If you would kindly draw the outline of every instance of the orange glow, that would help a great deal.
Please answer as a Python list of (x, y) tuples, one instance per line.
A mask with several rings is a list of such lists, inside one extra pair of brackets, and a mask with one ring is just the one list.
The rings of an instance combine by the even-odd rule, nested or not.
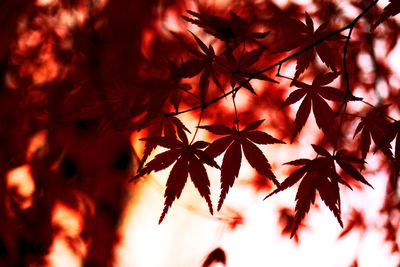
[(36, 3), (36, 5), (41, 6), (45, 6), (52, 5), (58, 2), (57, 0), (37, 0)]
[(18, 47), (19, 49), (24, 51), (28, 49), (32, 49), (38, 46), (43, 39), (42, 37), (42, 33), (40, 31), (36, 30), (32, 30), (24, 33), (20, 36), (20, 38), (18, 41)]
[[(36, 0), (36, 6), (52, 8), (58, 8), (56, 12), (47, 15), (41, 14), (35, 18), (37, 25), (36, 29), (30, 29), (26, 19), (21, 19), (18, 25), (18, 30), (20, 34), (17, 44), (17, 48), (12, 62), (20, 66), (19, 73), (20, 77), (27, 77), (31, 76), (35, 85), (42, 85), (60, 78), (65, 74), (67, 66), (63, 66), (57, 58), (54, 51), (55, 41), (53, 35), (49, 34), (53, 31), (60, 38), (59, 43), (62, 48), (67, 50), (73, 48), (73, 37), (70, 32), (75, 28), (83, 25), (88, 16), (88, 7), (82, 4), (75, 9), (65, 9), (59, 8), (59, 1), (55, 0)], [(29, 58), (32, 52), (38, 54), (34, 60), (28, 60), (22, 63), (20, 55), (24, 55), (24, 57)], [(19, 85), (8, 75), (7, 84), (10, 88), (14, 88)], [(97, 8), (102, 9), (108, 1), (100, 0), (95, 3)], [(40, 51), (35, 51), (36, 48)]]
[(60, 234), (67, 235), (71, 237), (77, 237), (81, 233), (82, 229), (83, 222), (80, 214), (76, 211), (61, 203), (56, 203), (53, 212), (52, 221), (53, 225), (56, 225), (60, 230)]
[(47, 256), (47, 260), (48, 266), (55, 267), (77, 267), (81, 266), (81, 258), (75, 254), (73, 250), (69, 247), (69, 245), (65, 239), (61, 237), (57, 236), (54, 240), (50, 250), (51, 251), (49, 255)]
[(35, 185), (31, 173), (31, 169), (30, 165), (26, 164), (11, 170), (7, 174), (7, 186), (10, 190), (14, 189), (20, 198), (18, 200), (21, 209), (25, 209), (31, 206), (32, 202), (31, 197), (35, 190)]
[(26, 156), (27, 160), (29, 161), (33, 160), (32, 159), (35, 155), (39, 156), (45, 152), (47, 135), (47, 131), (43, 130), (38, 132), (31, 138), (31, 139), (27, 149)]
[(172, 31), (180, 31), (181, 29), (180, 25), (179, 27), (180, 19), (179, 14), (177, 14), (176, 10), (172, 9), (168, 9), (166, 13), (165, 18), (163, 22), (164, 27)]
[(78, 211), (76, 211), (61, 203), (57, 202), (54, 206), (52, 220), (53, 227), (58, 230), (58, 232), (51, 247), (49, 255), (46, 257), (50, 266), (64, 267), (70, 267), (81, 266), (82, 259), (86, 254), (87, 248), (85, 243), (80, 237), (83, 227), (83, 221), (82, 217)]
[(34, 68), (35, 70), (32, 76), (34, 83), (38, 85), (44, 84), (44, 83), (52, 81), (58, 76), (60, 68), (59, 69), (60, 66), (50, 54), (48, 54), (49, 56), (47, 62), (45, 62), (42, 66)]
[(229, 4), (230, 0), (215, 0), (215, 4), (222, 7), (225, 6), (227, 6)]

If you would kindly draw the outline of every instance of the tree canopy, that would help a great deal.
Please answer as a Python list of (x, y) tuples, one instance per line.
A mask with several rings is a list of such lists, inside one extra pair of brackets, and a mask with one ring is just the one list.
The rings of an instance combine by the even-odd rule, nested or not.
[[(281, 5), (271, 0), (258, 1), (230, 0), (220, 4), (210, 1), (156, 0), (147, 1), (19, 0), (3, 0), (0, 4), (0, 219), (0, 266), (26, 266), (45, 263), (55, 237), (62, 231), (54, 223), (54, 207), (61, 204), (82, 215), (82, 234), (69, 244), (79, 253), (79, 242), (88, 248), (83, 257), (85, 266), (112, 266), (113, 250), (119, 239), (117, 229), (125, 204), (127, 185), (147, 179), (148, 175), (169, 168), (164, 195), (164, 208), (160, 213), (159, 224), (168, 219), (168, 212), (182, 193), (189, 178), (212, 214), (220, 211), (230, 190), (240, 178), (241, 165), (246, 162), (255, 170), (251, 186), (268, 201), (289, 188), (298, 188), (292, 207), (282, 208), (279, 215), (286, 218), (281, 233), (298, 240), (306, 216), (319, 197), (343, 228), (342, 237), (352, 230), (367, 228), (362, 212), (356, 210), (349, 220), (343, 222), (341, 211), (341, 190), (373, 190), (375, 179), (385, 179), (386, 189), (381, 211), (385, 240), (392, 245), (392, 253), (399, 253), (400, 196), (399, 189), (400, 155), (400, 68), (396, 62), (400, 24), (396, 16), (400, 11), (400, 1), (391, 0), (384, 5), (379, 0), (329, 1), (312, 0), (307, 6), (289, 1)], [(209, 169), (218, 169), (221, 190), (217, 205), (212, 204)], [(33, 188), (27, 193), (11, 182), (15, 170), (25, 170)], [(206, 259), (203, 266), (226, 261), (225, 251), (217, 247)], [(265, 144), (284, 155), (285, 161), (278, 162), (276, 154), (267, 152)], [(144, 143), (140, 152), (131, 145), (136, 142)], [(197, 123), (193, 127), (187, 119), (187, 114)], [(384, 170), (385, 177), (373, 175)], [(290, 154), (292, 147), (298, 156)]]

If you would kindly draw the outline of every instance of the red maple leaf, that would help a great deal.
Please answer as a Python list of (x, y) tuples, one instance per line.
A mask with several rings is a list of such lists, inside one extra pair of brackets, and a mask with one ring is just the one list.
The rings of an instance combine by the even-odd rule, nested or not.
[(390, 135), (386, 134), (389, 132), (391, 124), (386, 116), (386, 110), (390, 105), (387, 105), (375, 108), (368, 112), (366, 116), (362, 118), (355, 131), (354, 137), (361, 132), (360, 148), (363, 161), (368, 153), (371, 143), (371, 137), (374, 142), (385, 155), (390, 158), (392, 157), (391, 147), (390, 142), (384, 141), (386, 136), (386, 140), (390, 139)]
[(169, 150), (156, 155), (154, 159), (146, 164), (146, 166), (134, 177), (136, 178), (148, 174), (153, 171), (159, 171), (166, 168), (175, 163), (170, 173), (166, 184), (164, 208), (159, 220), (160, 224), (166, 215), (174, 200), (179, 198), (186, 182), (189, 174), (193, 183), (201, 195), (206, 201), (208, 205), (210, 213), (213, 214), (213, 210), (211, 201), (209, 188), (210, 184), (208, 176), (203, 164), (205, 164), (219, 169), (220, 168), (211, 156), (202, 150), (210, 144), (203, 141), (198, 141), (192, 144), (189, 144), (185, 131), (178, 131), (179, 140), (175, 137), (155, 137), (145, 138), (144, 140), (169, 149)]
[[(328, 73), (321, 73), (316, 76), (312, 84), (310, 85), (294, 80), (293, 84), (300, 88), (292, 92), (281, 106), (280, 109), (297, 102), (304, 97), (304, 98), (296, 114), (295, 125), (291, 141), (292, 142), (302, 129), (306, 122), (311, 111), (311, 107), (313, 108), (313, 112), (318, 126), (327, 136), (331, 140), (335, 140), (338, 133), (337, 128), (337, 124), (334, 118), (334, 112), (325, 100), (329, 100), (339, 102), (345, 101), (346, 92), (332, 87), (324, 86), (330, 83), (337, 78), (340, 73), (334, 72), (330, 72)], [(359, 98), (353, 98), (350, 100), (355, 100)]]
[(377, 149), (381, 150), (390, 148), (390, 144), (396, 137), (394, 152), (394, 157), (390, 159), (392, 159), (392, 168), (391, 173), (390, 180), (392, 187), (392, 188), (396, 188), (398, 182), (398, 178), (400, 170), (400, 121), (393, 121), (395, 122), (391, 123), (389, 128), (382, 140), (380, 144), (378, 144)]
[(195, 76), (201, 73), (199, 85), (200, 97), (199, 97), (201, 102), (205, 102), (208, 90), (209, 84), (209, 78), (210, 74), (217, 86), (221, 89), (223, 89), (216, 77), (214, 68), (213, 64), (216, 56), (213, 48), (210, 44), (208, 47), (204, 44), (202, 40), (192, 33), (192, 35), (200, 49), (200, 51), (187, 42), (184, 37), (177, 33), (171, 32), (184, 46), (187, 50), (193, 54), (196, 58), (189, 59), (188, 61), (182, 62), (181, 67), (182, 73), (184, 78), (190, 78)]
[(242, 18), (232, 11), (230, 11), (230, 18), (229, 20), (225, 18), (207, 14), (201, 14), (188, 10), (187, 12), (195, 18), (183, 17), (184, 19), (204, 29), (204, 31), (223, 41), (227, 43), (232, 43), (232, 44), (229, 50), (232, 50), (238, 46), (242, 42), (246, 39), (246, 42), (254, 40), (261, 39), (267, 36), (270, 32), (249, 32), (249, 28), (248, 24), (246, 20)]
[(230, 82), (233, 89), (236, 85), (241, 85), (252, 93), (256, 95), (256, 94), (252, 86), (248, 80), (250, 76), (255, 79), (278, 83), (278, 82), (261, 73), (253, 77), (252, 76), (260, 71), (251, 66), (253, 66), (260, 59), (264, 51), (264, 48), (254, 49), (243, 54), (237, 60), (231, 52), (225, 53), (225, 57), (220, 57), (216, 59), (222, 66), (226, 66), (231, 76)]
[[(302, 49), (315, 42), (328, 34), (327, 28), (328, 26), (328, 22), (321, 24), (314, 32), (314, 25), (312, 20), (306, 11), (305, 15), (306, 19), (306, 24), (296, 19), (287, 18), (279, 16), (278, 19), (281, 20), (281, 24), (285, 26), (283, 30), (283, 36), (284, 44), (279, 47), (278, 51), (283, 52), (292, 50), (297, 48)], [(295, 80), (304, 72), (315, 57), (315, 51), (316, 51), (321, 60), (331, 69), (335, 72), (338, 58), (333, 56), (333, 47), (328, 44), (328, 40), (318, 44), (313, 48), (301, 53), (297, 58), (296, 73), (295, 71), (294, 80)]]
[[(166, 116), (162, 113), (158, 113), (156, 117), (150, 120), (150, 123), (146, 125), (148, 132), (147, 138), (151, 138), (165, 136), (167, 137), (176, 138), (177, 134), (177, 130), (181, 136), (183, 131), (190, 132), (184, 125), (177, 117), (170, 116)], [(149, 141), (146, 141), (145, 147), (138, 167), (138, 171), (140, 171), (153, 150), (157, 147), (157, 143)], [(140, 120), (137, 124), (139, 125), (143, 123)], [(146, 121), (149, 119), (145, 117)]]
[(175, 90), (171, 90), (169, 98), (170, 98), (170, 102), (174, 107), (176, 112), (178, 112), (180, 103), (182, 98), (182, 92), (185, 91), (187, 92), (192, 89), (191, 85), (186, 83), (181, 83), (181, 79), (185, 77), (183, 72), (181, 68), (179, 68), (177, 64), (174, 62), (169, 60), (168, 63), (169, 72), (169, 76), (167, 80), (168, 81), (170, 82), (172, 88), (176, 89)]
[(232, 128), (222, 125), (199, 126), (199, 128), (205, 129), (216, 135), (226, 135), (210, 144), (205, 151), (214, 158), (226, 151), (223, 160), (221, 168), (221, 193), (218, 205), (218, 211), (221, 208), (229, 188), (233, 186), (235, 180), (238, 176), (241, 164), (242, 156), (242, 148), (246, 158), (249, 163), (259, 174), (263, 175), (271, 180), (279, 187), (279, 183), (271, 170), (271, 167), (267, 159), (262, 152), (255, 144), (262, 144), (285, 143), (277, 139), (264, 132), (254, 130), (262, 124), (263, 120), (259, 120), (249, 124), (249, 125), (242, 130), (238, 130), (234, 125)]
[(296, 213), (294, 223), (291, 234), (291, 238), (295, 234), (302, 220), (309, 211), (311, 204), (315, 203), (316, 192), (318, 192), (322, 200), (325, 204), (333, 213), (342, 227), (340, 199), (340, 195), (338, 183), (341, 183), (351, 188), (349, 184), (342, 179), (336, 171), (335, 162), (349, 175), (356, 180), (372, 187), (352, 164), (362, 164), (364, 161), (348, 154), (345, 150), (339, 150), (332, 156), (327, 150), (320, 146), (316, 145), (312, 145), (314, 150), (318, 154), (317, 158), (312, 160), (308, 159), (300, 159), (286, 163), (295, 166), (303, 166), (290, 174), (281, 185), (266, 197), (265, 199), (276, 193), (286, 189), (292, 186), (301, 180), (296, 196), (296, 205), (295, 209)]
[(390, 0), (388, 5), (385, 7), (383, 12), (375, 23), (372, 27), (372, 29), (374, 29), (380, 24), (384, 21), (388, 19), (390, 16), (394, 16), (400, 13), (400, 1), (396, 0)]
[[(135, 110), (137, 113), (130, 114), (129, 120), (143, 112), (146, 111), (147, 113), (141, 121), (146, 123), (168, 106), (168, 110), (171, 106), (166, 105), (168, 100), (175, 109), (175, 112), (178, 112), (180, 103), (182, 98), (182, 93), (185, 92), (189, 93), (192, 88), (190, 84), (182, 82), (182, 79), (185, 78), (184, 72), (178, 64), (168, 59), (166, 68), (169, 70), (165, 73), (169, 74), (165, 77), (155, 77), (137, 82), (137, 85), (147, 89), (139, 97), (142, 101)], [(137, 123), (129, 123), (123, 128), (133, 130), (131, 129), (139, 130), (144, 126)], [(149, 102), (148, 95), (155, 95)], [(128, 97), (123, 95), (118, 97), (123, 99)], [(118, 95), (122, 93), (117, 92), (112, 95)], [(130, 104), (128, 110), (132, 109)], [(120, 102), (118, 106), (122, 106)]]

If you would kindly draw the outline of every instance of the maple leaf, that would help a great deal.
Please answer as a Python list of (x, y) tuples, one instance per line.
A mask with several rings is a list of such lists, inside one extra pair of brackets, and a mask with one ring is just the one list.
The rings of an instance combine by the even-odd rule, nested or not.
[(209, 145), (205, 151), (214, 158), (226, 151), (222, 161), (221, 172), (221, 192), (218, 207), (219, 211), (230, 188), (233, 186), (235, 180), (238, 176), (241, 164), (242, 156), (242, 148), (245, 157), (251, 166), (260, 174), (270, 179), (275, 185), (279, 187), (279, 183), (271, 170), (271, 167), (267, 159), (262, 152), (255, 144), (262, 144), (285, 143), (282, 141), (277, 139), (264, 132), (254, 130), (259, 127), (264, 120), (260, 120), (249, 124), (241, 131), (234, 126), (232, 128), (222, 125), (199, 126), (199, 128), (205, 129), (210, 132), (217, 135), (226, 135), (226, 136), (219, 138)]
[(392, 169), (390, 179), (391, 184), (392, 188), (396, 188), (398, 182), (398, 178), (400, 170), (400, 121), (395, 121), (391, 123), (389, 128), (385, 135), (377, 146), (377, 150), (380, 149), (386, 148), (386, 149), (390, 148), (390, 144), (396, 137), (394, 152), (394, 158), (392, 158)]
[(261, 57), (264, 51), (263, 47), (258, 49), (254, 49), (250, 51), (245, 53), (238, 59), (235, 58), (231, 52), (225, 53), (225, 57), (221, 58), (217, 58), (217, 62), (226, 67), (230, 72), (231, 77), (230, 82), (233, 89), (237, 85), (241, 85), (252, 93), (256, 95), (256, 94), (252, 86), (248, 80), (250, 76), (255, 79), (278, 83), (278, 82), (261, 73), (253, 77), (253, 75), (259, 71), (252, 67)]
[[(321, 24), (314, 32), (314, 25), (312, 20), (306, 11), (305, 15), (306, 19), (305, 24), (299, 20), (290, 18), (278, 17), (284, 27), (283, 32), (283, 39), (285, 43), (277, 50), (281, 52), (289, 51), (297, 48), (302, 49), (315, 42), (328, 34), (327, 28), (328, 26), (328, 22)], [(318, 44), (314, 47), (303, 52), (297, 58), (296, 73), (295, 71), (294, 80), (295, 80), (304, 72), (315, 57), (315, 50), (322, 62), (323, 62), (332, 70), (336, 73), (336, 64), (338, 66), (337, 57), (332, 56), (333, 47), (330, 46), (327, 41), (325, 41)]]
[[(148, 118), (142, 121), (150, 120), (154, 116), (160, 112), (167, 102), (168, 99), (175, 109), (175, 112), (178, 112), (180, 102), (182, 98), (182, 92), (186, 91), (187, 92), (192, 89), (191, 85), (187, 83), (183, 83), (181, 79), (185, 78), (185, 74), (183, 70), (174, 61), (168, 60), (167, 62), (168, 76), (160, 78), (152, 78), (137, 82), (136, 85), (140, 86), (147, 89), (138, 97), (142, 98), (142, 102), (140, 104), (140, 111), (146, 110), (150, 114)], [(148, 95), (153, 95), (153, 96), (150, 102), (147, 96)], [(129, 117), (132, 118), (133, 116)]]
[(214, 160), (211, 156), (201, 149), (203, 149), (208, 146), (208, 143), (203, 141), (198, 141), (192, 144), (189, 144), (185, 131), (178, 131), (179, 140), (175, 137), (156, 137), (144, 138), (144, 140), (169, 149), (169, 150), (156, 155), (154, 159), (147, 163), (145, 167), (141, 169), (135, 178), (148, 174), (153, 171), (159, 171), (166, 168), (175, 163), (170, 173), (166, 184), (164, 208), (159, 220), (159, 223), (161, 223), (175, 199), (179, 198), (186, 182), (189, 174), (194, 185), (196, 187), (200, 194), (206, 201), (208, 205), (210, 213), (213, 214), (213, 210), (210, 195), (210, 184), (204, 164), (220, 169), (219, 165)]
[(246, 42), (265, 38), (270, 32), (249, 32), (249, 27), (247, 21), (232, 11), (230, 11), (230, 18), (229, 20), (225, 18), (207, 14), (200, 14), (193, 11), (187, 10), (188, 13), (194, 17), (194, 18), (183, 16), (184, 19), (204, 29), (204, 31), (223, 41), (227, 43), (232, 43), (229, 49), (226, 49), (231, 51), (235, 48), (242, 42), (246, 39)]
[(400, 13), (400, 2), (397, 0), (391, 0), (388, 2), (390, 2), (384, 9), (383, 13), (379, 16), (378, 20), (376, 21), (372, 27), (372, 31), (373, 30), (380, 24), (386, 20), (391, 16), (394, 16)]
[(226, 41), (236, 38), (236, 36), (232, 28), (231, 22), (225, 18), (207, 14), (200, 14), (193, 11), (188, 10), (186, 11), (195, 18), (191, 18), (184, 16), (182, 16), (185, 20), (194, 24), (204, 29), (208, 33), (221, 40)]
[[(148, 133), (147, 138), (151, 138), (165, 136), (167, 137), (176, 138), (177, 130), (182, 135), (184, 131), (190, 132), (179, 119), (173, 116), (166, 116), (162, 113), (158, 113), (156, 117), (150, 120), (150, 124), (149, 122), (146, 126), (147, 130), (148, 128)], [(138, 171), (140, 171), (153, 150), (157, 147), (157, 143), (149, 141), (146, 141), (145, 147), (138, 167)], [(136, 123), (139, 125), (143, 123), (142, 121)], [(146, 122), (149, 118), (145, 118)]]
[(215, 70), (213, 64), (215, 61), (216, 56), (213, 48), (210, 44), (208, 47), (204, 44), (202, 40), (198, 38), (195, 34), (191, 33), (201, 51), (193, 47), (186, 41), (184, 37), (175, 32), (171, 32), (184, 46), (187, 50), (193, 54), (196, 58), (189, 59), (181, 64), (181, 70), (184, 78), (190, 78), (195, 76), (201, 73), (199, 85), (200, 96), (200, 100), (202, 103), (205, 102), (209, 86), (209, 80), (210, 74), (213, 79), (214, 83), (223, 91), (222, 87), (217, 79), (215, 74)]
[(316, 192), (318, 191), (320, 197), (325, 204), (332, 212), (337, 219), (338, 223), (343, 227), (341, 216), (340, 194), (338, 184), (341, 183), (351, 188), (349, 184), (342, 179), (336, 171), (335, 162), (349, 175), (354, 179), (360, 182), (372, 187), (352, 164), (362, 164), (364, 161), (349, 154), (344, 150), (337, 151), (333, 156), (323, 147), (316, 145), (312, 145), (313, 149), (319, 156), (313, 160), (307, 159), (299, 159), (285, 164), (296, 166), (302, 166), (290, 174), (281, 184), (282, 185), (265, 197), (265, 199), (276, 193), (286, 189), (292, 186), (301, 180), (296, 196), (296, 205), (295, 209), (296, 213), (294, 223), (291, 234), (291, 238), (295, 234), (301, 222), (310, 209), (311, 204), (315, 203)]
[[(297, 102), (304, 97), (304, 98), (296, 114), (294, 130), (291, 140), (291, 143), (302, 129), (306, 122), (311, 111), (311, 107), (313, 108), (313, 112), (318, 126), (326, 135), (331, 140), (335, 140), (337, 133), (337, 124), (334, 118), (334, 112), (325, 100), (340, 102), (346, 101), (345, 97), (346, 95), (344, 91), (328, 86), (323, 86), (330, 83), (339, 76), (340, 73), (334, 72), (327, 73), (321, 73), (316, 76), (312, 84), (310, 85), (294, 80), (293, 84), (299, 88), (291, 93), (279, 109), (281, 109)], [(354, 97), (349, 100), (357, 100), (360, 98), (354, 98)]]
[(172, 88), (175, 88), (175, 90), (171, 90), (169, 98), (171, 103), (174, 107), (177, 113), (179, 109), (179, 105), (182, 97), (182, 91), (188, 91), (193, 88), (190, 85), (186, 83), (181, 83), (181, 79), (185, 77), (183, 72), (181, 68), (179, 68), (175, 62), (169, 60), (168, 63), (169, 72), (169, 76), (167, 80), (168, 81), (170, 82)]
[(371, 138), (378, 147), (387, 157), (391, 158), (392, 156), (390, 142), (385, 142), (385, 136), (387, 141), (389, 136), (390, 139), (390, 135), (387, 135), (390, 129), (391, 125), (386, 116), (386, 110), (390, 105), (387, 105), (375, 108), (368, 112), (366, 116), (362, 118), (360, 122), (356, 128), (353, 138), (361, 132), (360, 148), (363, 161), (369, 151), (371, 143)]

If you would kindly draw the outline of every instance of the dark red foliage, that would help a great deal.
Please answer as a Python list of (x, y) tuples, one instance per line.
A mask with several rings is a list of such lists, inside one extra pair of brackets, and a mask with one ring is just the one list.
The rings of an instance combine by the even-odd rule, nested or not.
[[(148, 174), (172, 167), (166, 182), (164, 207), (159, 220), (160, 224), (175, 200), (179, 198), (189, 177), (213, 215), (209, 177), (205, 164), (220, 170), (221, 191), (217, 210), (221, 209), (229, 191), (238, 177), (244, 157), (258, 175), (249, 180), (256, 193), (269, 191), (272, 183), (276, 187), (267, 197), (298, 184), (295, 210), (279, 210), (283, 236), (290, 232), (298, 243), (298, 230), (318, 195), (344, 228), (341, 238), (354, 229), (369, 230), (360, 212), (352, 212), (344, 226), (341, 217), (341, 199), (339, 183), (349, 188), (351, 182), (372, 187), (364, 177), (375, 171), (366, 161), (379, 159), (387, 171), (387, 189), (381, 213), (386, 241), (392, 244), (393, 252), (397, 252), (399, 207), (400, 137), (398, 74), (387, 58), (397, 48), (400, 26), (395, 17), (400, 11), (399, 1), (391, 0), (386, 7), (380, 8), (377, 0), (345, 2), (313, 0), (308, 7), (289, 2), (280, 6), (272, 1), (233, 1), (223, 7), (179, 0), (123, 1), (90, 1), (78, 0), (42, 1), (2, 0), (0, 7), (0, 266), (33, 266), (46, 264), (46, 258), (60, 231), (52, 221), (54, 211), (60, 204), (77, 211), (83, 220), (81, 238), (87, 249), (83, 266), (113, 266), (114, 246), (120, 241), (118, 229), (125, 205), (126, 184), (130, 181), (142, 181)], [(30, 170), (35, 191), (28, 197), (20, 194), (16, 186), (8, 186), (9, 174), (19, 166)], [(280, 165), (274, 154), (266, 156), (259, 145), (282, 144), (275, 147), (287, 158), (292, 168), (285, 180), (275, 176)], [(287, 147), (292, 148), (295, 139), (301, 150), (312, 145), (316, 158), (290, 158)], [(233, 230), (246, 221), (241, 213), (233, 211), (226, 218), (216, 217)], [(205, 260), (203, 266), (226, 262), (225, 252), (217, 247)], [(143, 153), (138, 153), (132, 145), (139, 131), (145, 143)], [(189, 113), (198, 122), (196, 128), (179, 115)], [(352, 16), (343, 10), (344, 5), (352, 5), (360, 14)], [(202, 140), (198, 133), (204, 130), (211, 135)], [(265, 131), (257, 130), (263, 122), (260, 117), (265, 118)], [(77, 249), (77, 240), (69, 240), (70, 246)], [(167, 149), (155, 155), (151, 154), (159, 147)], [(223, 154), (220, 165), (214, 159)], [(315, 120), (308, 120), (312, 109)], [(367, 56), (370, 63), (362, 61)]]
[(183, 16), (184, 19), (204, 29), (204, 31), (225, 42), (229, 44), (231, 50), (237, 47), (241, 42), (246, 41), (250, 41), (265, 38), (268, 34), (268, 32), (249, 32), (248, 21), (239, 16), (234, 12), (230, 10), (230, 18), (229, 20), (225, 18), (213, 15), (205, 14), (200, 14), (193, 11), (188, 10), (187, 12), (194, 17), (194, 19), (189, 17)]
[(378, 19), (373, 26), (373, 28), (375, 28), (381, 23), (388, 19), (390, 16), (394, 16), (399, 13), (400, 13), (400, 4), (398, 1), (394, 0), (390, 0), (390, 2), (384, 9), (382, 13), (379, 17)]
[(335, 119), (335, 113), (325, 100), (340, 102), (347, 101), (345, 91), (340, 90), (332, 87), (324, 86), (330, 83), (339, 76), (339, 73), (331, 72), (327, 73), (321, 73), (316, 76), (311, 86), (310, 85), (294, 80), (293, 84), (300, 88), (292, 92), (279, 109), (295, 103), (304, 97), (304, 98), (297, 112), (295, 122), (295, 128), (291, 139), (291, 143), (299, 133), (305, 124), (311, 111), (311, 107), (313, 108), (313, 112), (318, 126), (330, 140), (333, 140), (333, 144), (336, 138), (338, 127), (337, 122)]
[[(178, 118), (172, 116), (168, 117), (161, 113), (159, 113), (157, 117), (151, 120), (149, 124), (145, 127), (148, 129), (148, 137), (159, 137), (163, 136), (167, 137), (176, 138), (177, 134), (176, 133), (178, 130), (181, 134), (185, 131), (189, 131), (182, 123)], [(146, 141), (146, 145), (139, 165), (138, 170), (141, 170), (144, 164), (151, 153), (157, 146), (158, 144), (150, 141)]]
[(264, 120), (259, 120), (250, 124), (240, 131), (235, 125), (231, 129), (223, 125), (201, 126), (198, 127), (204, 129), (216, 135), (228, 135), (218, 139), (209, 145), (205, 151), (214, 158), (225, 152), (221, 168), (221, 193), (218, 205), (218, 210), (220, 210), (230, 187), (232, 187), (236, 178), (238, 177), (242, 159), (242, 149), (247, 160), (252, 167), (261, 175), (263, 175), (272, 181), (279, 187), (279, 183), (276, 179), (275, 175), (272, 173), (270, 165), (262, 152), (254, 143), (259, 144), (285, 143), (274, 138), (268, 134), (260, 131), (255, 131), (261, 124)]
[(392, 134), (389, 135), (390, 123), (386, 114), (386, 109), (390, 106), (386, 106), (378, 107), (371, 110), (362, 118), (355, 131), (354, 137), (361, 132), (360, 151), (361, 151), (362, 159), (365, 159), (368, 152), (369, 152), (371, 143), (371, 138), (381, 151), (388, 157), (392, 157), (392, 153), (390, 149), (390, 141), (388, 140), (385, 143), (385, 139), (392, 139), (396, 136)]
[(390, 178), (391, 186), (395, 189), (398, 183), (398, 179), (400, 168), (400, 121), (394, 121), (394, 122), (390, 124), (390, 126), (385, 133), (384, 137), (381, 139), (379, 144), (378, 145), (377, 149), (381, 149), (384, 150), (390, 147), (390, 143), (396, 138), (394, 150), (394, 156), (392, 159), (393, 162), (391, 166), (392, 168)]
[(336, 171), (335, 163), (339, 165), (343, 170), (354, 179), (367, 185), (371, 186), (352, 164), (363, 164), (362, 160), (348, 154), (343, 150), (337, 151), (333, 156), (322, 147), (317, 145), (312, 145), (318, 157), (312, 160), (306, 159), (300, 159), (286, 163), (295, 166), (303, 166), (290, 174), (280, 186), (266, 197), (267, 198), (276, 193), (292, 186), (302, 179), (296, 195), (296, 213), (291, 234), (291, 238), (295, 234), (302, 220), (310, 209), (311, 204), (315, 203), (316, 192), (318, 192), (322, 200), (325, 204), (331, 210), (341, 226), (343, 227), (341, 216), (341, 208), (339, 188), (339, 183), (343, 184), (351, 189), (350, 185), (342, 179)]
[[(284, 25), (284, 31), (282, 32), (283, 44), (279, 49), (280, 52), (289, 51), (298, 48), (302, 49), (315, 42), (328, 34), (327, 28), (329, 23), (325, 22), (322, 24), (314, 31), (314, 24), (308, 13), (306, 11), (305, 16), (306, 24), (296, 19), (285, 17), (279, 17), (279, 24)], [(296, 71), (293, 79), (297, 80), (300, 76), (309, 66), (314, 59), (316, 52), (321, 60), (332, 70), (336, 72), (339, 62), (337, 57), (332, 57), (331, 55), (336, 52), (329, 44), (328, 42), (321, 42), (314, 47), (316, 48), (309, 49), (297, 57)]]
[(203, 165), (204, 163), (216, 168), (220, 168), (210, 155), (201, 149), (203, 149), (208, 146), (208, 143), (203, 141), (198, 141), (192, 144), (189, 144), (186, 134), (182, 129), (178, 128), (178, 135), (180, 140), (170, 136), (164, 137), (150, 137), (145, 139), (148, 143), (168, 148), (169, 150), (155, 156), (155, 159), (147, 163), (145, 167), (137, 174), (135, 178), (148, 174), (153, 171), (159, 171), (168, 167), (176, 161), (176, 162), (169, 175), (166, 186), (165, 197), (165, 206), (159, 221), (161, 223), (172, 204), (174, 200), (180, 197), (180, 196), (189, 174), (193, 183), (198, 190), (200, 194), (206, 201), (208, 205), (210, 213), (213, 214), (213, 209), (210, 198), (210, 192), (209, 188), (210, 184), (206, 171)]

